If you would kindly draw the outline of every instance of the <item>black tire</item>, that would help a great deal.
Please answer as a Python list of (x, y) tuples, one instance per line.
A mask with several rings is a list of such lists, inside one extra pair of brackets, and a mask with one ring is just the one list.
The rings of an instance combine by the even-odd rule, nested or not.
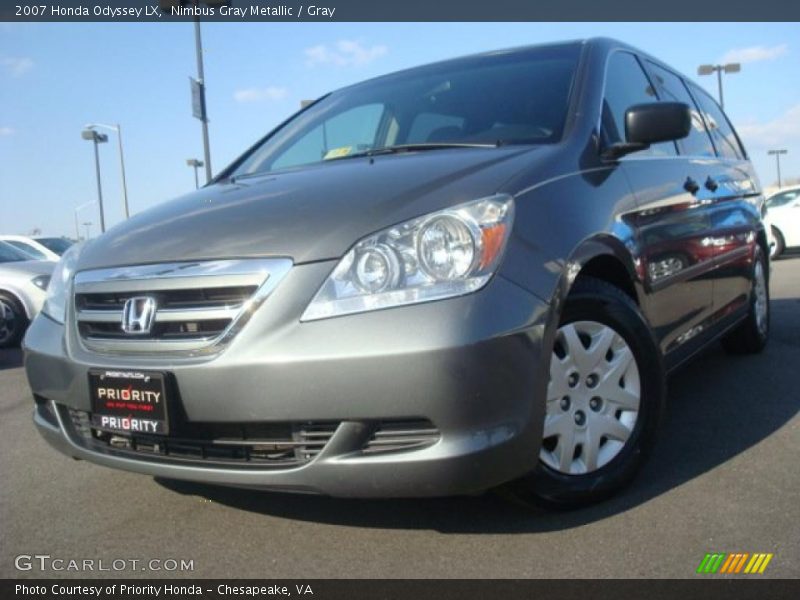
[(635, 302), (626, 294), (611, 284), (590, 277), (582, 277), (576, 281), (563, 309), (559, 327), (576, 321), (589, 320), (598, 322), (611, 328), (624, 339), (633, 353), (640, 375), (640, 402), (638, 418), (627, 441), (618, 454), (603, 466), (589, 473), (576, 475), (561, 473), (540, 461), (533, 472), (509, 485), (509, 490), (518, 500), (550, 509), (572, 509), (598, 502), (611, 496), (630, 482), (653, 446), (664, 412), (666, 395), (665, 374), (661, 352), (648, 324)]
[[(767, 261), (760, 247), (757, 247), (753, 262), (753, 270), (751, 278), (752, 286), (749, 302), (749, 309), (746, 319), (722, 338), (722, 344), (726, 351), (732, 354), (756, 354), (761, 352), (766, 345), (769, 337), (770, 317), (769, 286), (769, 275)], [(758, 296), (756, 288), (756, 271), (760, 264), (764, 278), (766, 301), (766, 317), (760, 328), (756, 312)]]
[(0, 348), (4, 348), (17, 346), (21, 340), (29, 324), (29, 321), (23, 307), (16, 297), (6, 292), (0, 291), (0, 302), (5, 306), (5, 325), (0, 331)]
[(773, 238), (775, 243), (771, 249), (770, 256), (771, 259), (776, 259), (780, 257), (785, 250), (785, 241), (782, 233), (776, 227), (772, 226), (771, 229)]

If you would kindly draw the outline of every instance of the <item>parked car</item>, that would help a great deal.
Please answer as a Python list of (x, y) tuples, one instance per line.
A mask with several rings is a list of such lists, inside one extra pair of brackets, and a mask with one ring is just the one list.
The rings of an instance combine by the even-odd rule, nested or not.
[(550, 506), (571, 507), (603, 499), (626, 484), (651, 450), (664, 408), (666, 374), (719, 338), (731, 352), (759, 352), (767, 342), (769, 327), (768, 254), (759, 181), (733, 128), (716, 102), (701, 88), (656, 58), (617, 41), (597, 39), (487, 53), (407, 70), (334, 91), (297, 113), (262, 139), (202, 189), (144, 212), (64, 255), (54, 274), (43, 315), (35, 320), (25, 339), (25, 368), (36, 400), (34, 421), (47, 441), (66, 455), (148, 475), (252, 488), (366, 497), (427, 496), (478, 492), (507, 482), (519, 497)]
[(800, 186), (793, 186), (784, 189), (768, 198), (766, 203), (767, 211), (765, 220), (770, 238), (771, 258), (778, 258), (786, 249), (800, 247)]
[(8, 244), (13, 246), (27, 255), (34, 260), (41, 260), (58, 261), (62, 253), (73, 243), (65, 238), (32, 238), (27, 236), (13, 235), (0, 235), (0, 240)]
[(7, 243), (0, 241), (0, 314), (0, 349), (18, 344), (30, 322), (39, 312), (43, 306), (50, 277), (55, 265), (52, 261), (34, 261), (27, 255)]

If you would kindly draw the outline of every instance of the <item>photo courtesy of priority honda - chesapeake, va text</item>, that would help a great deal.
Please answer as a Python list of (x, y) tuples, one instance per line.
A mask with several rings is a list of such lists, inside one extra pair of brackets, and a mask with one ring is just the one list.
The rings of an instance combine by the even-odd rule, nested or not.
[(25, 368), (35, 401), (34, 424), (52, 447), (74, 458), (157, 477), (267, 490), (307, 492), (346, 497), (412, 497), (475, 493), (502, 485), (524, 502), (556, 508), (577, 507), (609, 497), (631, 480), (654, 444), (665, 405), (667, 374), (719, 339), (730, 353), (761, 352), (769, 337), (769, 248), (761, 187), (736, 131), (715, 100), (693, 82), (647, 53), (610, 39), (591, 39), (497, 51), (405, 70), (340, 89), (318, 99), (278, 126), (198, 191), (143, 211), (95, 238), (67, 249), (50, 278), (46, 302), (24, 337)]

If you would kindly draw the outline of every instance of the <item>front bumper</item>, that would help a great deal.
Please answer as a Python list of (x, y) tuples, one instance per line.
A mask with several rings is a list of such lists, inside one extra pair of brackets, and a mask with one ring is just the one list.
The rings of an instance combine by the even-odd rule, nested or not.
[[(251, 488), (322, 493), (335, 496), (366, 497), (430, 496), (477, 492), (518, 477), (535, 466), (541, 441), (547, 373), (547, 332), (553, 330), (549, 306), (499, 275), (481, 292), (453, 299), (306, 323), (298, 322), (305, 303), (331, 266), (330, 262), (295, 267), (226, 349), (213, 357), (114, 356), (89, 353), (72, 330), (41, 315), (34, 321), (24, 341), (25, 367), (37, 404), (33, 419), (44, 438), (63, 454), (107, 466), (156, 476)], [(89, 368), (146, 369), (168, 372), (174, 379), (180, 412), (192, 423), (241, 423), (334, 421), (340, 424), (321, 452), (303, 466), (288, 468), (245, 468), (209, 466), (201, 460), (176, 462), (160, 457), (131, 457), (100, 451), (84, 443), (64, 420), (67, 408), (91, 411), (87, 375)], [(429, 419), (441, 433), (437, 442), (425, 448), (371, 455), (363, 452), (365, 433), (374, 422), (409, 419)]]

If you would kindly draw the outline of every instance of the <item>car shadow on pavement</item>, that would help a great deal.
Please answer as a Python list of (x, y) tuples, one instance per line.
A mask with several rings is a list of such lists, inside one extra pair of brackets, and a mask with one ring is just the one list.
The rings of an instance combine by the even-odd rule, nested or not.
[(479, 496), (426, 499), (359, 500), (245, 490), (156, 478), (158, 484), (181, 494), (198, 495), (233, 508), (290, 519), (350, 526), (378, 528), (426, 529), (449, 533), (524, 533), (568, 529), (624, 512), (685, 483), (728, 461), (769, 436), (790, 420), (799, 409), (795, 374), (800, 358), (800, 299), (782, 299), (772, 301), (772, 336), (767, 349), (758, 356), (727, 356), (718, 343), (670, 378), (669, 401), (663, 429), (653, 454), (632, 485), (614, 498), (600, 504), (576, 511), (546, 513), (508, 502), (503, 492), (494, 491)]
[(23, 363), (23, 351), (18, 347), (14, 348), (6, 348), (0, 349), (0, 371), (20, 367)]

